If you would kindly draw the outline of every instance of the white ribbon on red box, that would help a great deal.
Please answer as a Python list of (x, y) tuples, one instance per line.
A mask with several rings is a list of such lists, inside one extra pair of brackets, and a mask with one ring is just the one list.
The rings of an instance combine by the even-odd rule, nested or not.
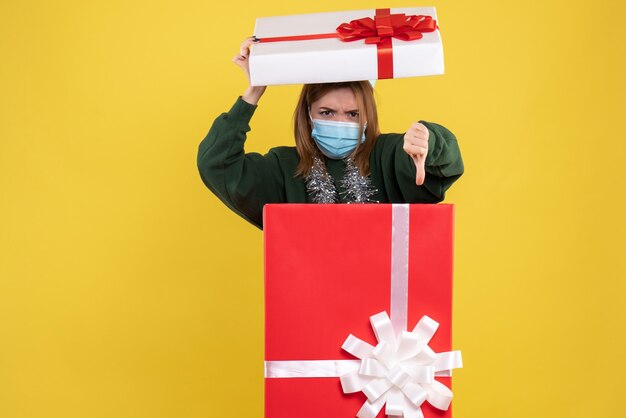
[(391, 319), (385, 311), (372, 316), (370, 320), (378, 342), (375, 347), (350, 334), (341, 348), (360, 360), (353, 360), (265, 361), (265, 378), (317, 377), (339, 377), (344, 393), (363, 392), (368, 399), (355, 416), (362, 418), (375, 418), (385, 405), (385, 415), (409, 418), (422, 418), (421, 405), (426, 401), (438, 409), (447, 410), (453, 395), (449, 388), (436, 380), (434, 376), (451, 376), (451, 369), (462, 367), (462, 359), (460, 351), (436, 353), (427, 345), (440, 325), (427, 316), (423, 316), (411, 332), (407, 332), (408, 289), (409, 204), (393, 204), (392, 212)]

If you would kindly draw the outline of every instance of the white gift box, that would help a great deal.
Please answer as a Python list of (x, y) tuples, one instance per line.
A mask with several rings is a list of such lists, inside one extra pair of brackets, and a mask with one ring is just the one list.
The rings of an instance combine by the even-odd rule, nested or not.
[[(376, 17), (377, 9), (259, 18), (256, 23), (255, 36), (262, 41), (251, 46), (250, 67), (251, 84), (255, 86), (270, 85), (333, 82), (390, 78), (389, 76), (379, 77), (379, 49), (377, 44), (366, 44), (364, 40), (347, 42), (337, 38), (297, 40), (283, 40), (264, 42), (264, 39), (335, 33), (337, 28), (341, 24), (368, 17), (372, 18)], [(439, 29), (424, 34), (421, 39), (409, 41), (392, 38), (393, 78), (397, 78), (444, 74), (443, 49)], [(434, 7), (421, 7), (417, 8), (395, 8), (378, 10), (389, 10), (391, 14), (422, 15), (437, 19)]]

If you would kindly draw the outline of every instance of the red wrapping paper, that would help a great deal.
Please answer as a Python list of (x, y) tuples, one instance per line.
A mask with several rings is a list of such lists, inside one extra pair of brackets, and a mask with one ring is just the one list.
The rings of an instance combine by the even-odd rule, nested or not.
[[(266, 205), (264, 215), (265, 267), (265, 361), (303, 360), (354, 360), (352, 356), (340, 348), (350, 333), (374, 345), (376, 341), (369, 320), (370, 316), (383, 311), (390, 312), (390, 288), (392, 221), (392, 204), (355, 205), (288, 204), (284, 205)], [(428, 345), (436, 352), (451, 351), (452, 258), (453, 242), (453, 205), (419, 205), (410, 205), (408, 309), (408, 326), (411, 330), (424, 314), (437, 321), (441, 325)], [(366, 400), (362, 393), (343, 394), (339, 378), (306, 377), (302, 378), (265, 378), (265, 418), (354, 417)], [(425, 417), (451, 417), (451, 408), (442, 412), (426, 403), (421, 406)], [(450, 387), (450, 377), (436, 377), (439, 381)], [(377, 417), (385, 417), (384, 408)]]

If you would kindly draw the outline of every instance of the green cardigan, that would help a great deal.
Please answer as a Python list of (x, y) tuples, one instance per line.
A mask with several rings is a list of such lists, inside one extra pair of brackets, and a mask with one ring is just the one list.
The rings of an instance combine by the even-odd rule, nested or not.
[[(249, 123), (257, 106), (249, 104), (239, 97), (228, 113), (221, 114), (214, 122), (206, 137), (199, 145), (197, 164), (203, 182), (219, 199), (235, 212), (262, 230), (263, 206), (268, 203), (312, 203), (312, 198), (307, 194), (304, 177), (293, 177), (299, 160), (295, 147), (282, 146), (270, 149), (266, 155), (244, 152), (245, 135), (250, 129)], [(384, 203), (436, 203), (443, 200), (445, 192), (463, 173), (463, 163), (455, 136), (445, 128), (433, 123), (422, 122), (429, 130), (429, 149), (425, 163), (426, 179), (422, 186), (415, 186), (416, 169), (412, 158), (403, 151), (403, 134), (380, 134), (370, 157), (371, 184), (379, 191), (371, 199)], [(335, 160), (324, 157), (328, 172), (333, 177), (340, 200), (343, 190), (341, 183), (345, 166), (344, 160)]]

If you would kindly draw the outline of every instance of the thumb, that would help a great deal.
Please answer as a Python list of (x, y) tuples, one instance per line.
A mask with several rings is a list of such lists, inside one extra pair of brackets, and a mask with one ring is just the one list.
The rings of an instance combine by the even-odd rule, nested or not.
[(426, 173), (425, 172), (425, 156), (412, 156), (416, 169), (416, 185), (419, 186), (423, 185), (423, 184), (425, 180)]

